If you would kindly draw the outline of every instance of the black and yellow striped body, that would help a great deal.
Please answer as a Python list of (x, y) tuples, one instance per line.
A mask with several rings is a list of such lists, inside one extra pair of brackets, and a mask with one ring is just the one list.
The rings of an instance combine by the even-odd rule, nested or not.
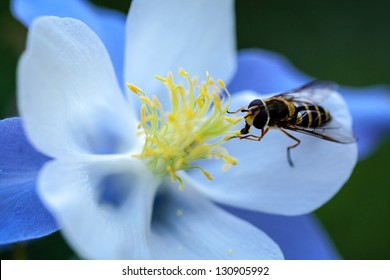
[(292, 102), (296, 108), (296, 125), (302, 127), (313, 128), (320, 127), (328, 123), (331, 119), (330, 113), (322, 107), (314, 104), (299, 102)]
[(271, 98), (265, 101), (269, 113), (269, 117), (268, 126), (273, 127), (284, 127), (295, 126), (307, 128), (315, 128), (323, 126), (331, 120), (330, 114), (327, 110), (322, 107), (312, 103), (307, 102), (293, 101), (286, 100), (279, 98)]

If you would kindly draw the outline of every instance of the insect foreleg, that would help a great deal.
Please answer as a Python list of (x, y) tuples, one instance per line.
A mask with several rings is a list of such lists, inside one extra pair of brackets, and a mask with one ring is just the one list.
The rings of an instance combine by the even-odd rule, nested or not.
[(297, 147), (301, 142), (301, 141), (292, 135), (288, 133), (288, 132), (281, 128), (279, 128), (284, 134), (293, 139), (297, 142), (296, 143), (292, 145), (287, 147), (287, 156), (289, 165), (292, 167), (294, 166), (291, 157), (290, 150), (293, 148)]
[(260, 136), (255, 135), (251, 134), (247, 134), (249, 135), (241, 136), (237, 136), (241, 139), (251, 140), (256, 141), (260, 141), (262, 137)]
[(252, 134), (250, 134), (242, 136), (233, 136), (236, 138), (251, 140), (256, 141), (260, 141), (265, 135), (269, 130), (268, 126), (267, 128), (263, 129), (261, 129), (261, 135), (259, 136)]

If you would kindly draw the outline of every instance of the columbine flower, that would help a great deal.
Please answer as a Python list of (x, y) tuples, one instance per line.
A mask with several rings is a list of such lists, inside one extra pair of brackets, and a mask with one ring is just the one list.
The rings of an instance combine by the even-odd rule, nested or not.
[[(225, 173), (219, 166), (205, 161), (195, 163), (188, 159), (181, 161), (173, 151), (165, 154), (169, 147), (164, 147), (160, 153), (167, 159), (175, 159), (175, 164), (162, 166), (152, 163), (161, 157), (153, 154), (160, 146), (144, 146), (151, 134), (155, 140), (155, 130), (148, 131), (148, 123), (152, 124), (154, 117), (165, 115), (160, 113), (145, 113), (148, 108), (169, 108), (168, 98), (160, 82), (151, 79), (155, 75), (182, 67), (199, 76), (207, 70), (229, 82), (234, 71), (235, 61), (231, 2), (208, 1), (194, 4), (156, 2), (151, 10), (149, 1), (134, 1), (129, 15), (125, 67), (125, 80), (136, 83), (146, 94), (156, 94), (159, 102), (143, 98), (144, 106), (138, 111), (139, 101), (134, 94), (124, 97), (118, 86), (107, 53), (99, 40), (87, 27), (78, 21), (69, 19), (45, 18), (39, 20), (31, 27), (27, 48), (19, 67), (19, 105), (25, 129), (30, 140), (37, 149), (54, 159), (45, 165), (39, 176), (39, 194), (62, 228), (65, 236), (81, 256), (89, 258), (280, 258), (281, 254), (277, 246), (260, 230), (220, 209), (205, 198), (208, 197), (221, 203), (259, 211), (291, 215), (309, 212), (327, 201), (341, 186), (349, 176), (356, 160), (356, 145), (339, 145), (302, 136), (304, 147), (294, 155), (295, 169), (289, 168), (284, 155), (288, 140), (271, 131), (263, 143), (229, 141), (225, 146), (226, 150), (240, 161), (238, 166)], [(345, 104), (337, 97), (328, 107), (346, 126), (351, 123)], [(249, 92), (233, 95), (231, 107), (241, 107), (257, 95)], [(143, 116), (140, 120), (146, 134), (145, 139), (135, 136), (139, 114)], [(175, 168), (183, 170), (185, 166), (194, 165), (209, 173), (176, 171)], [(168, 176), (183, 181), (184, 190), (180, 191)], [(225, 151), (218, 148), (222, 157), (233, 163)], [(212, 174), (214, 178), (211, 184), (204, 174)], [(167, 116), (167, 121), (174, 123), (177, 118)], [(140, 90), (131, 85), (131, 89), (143, 96)], [(207, 23), (208, 18), (213, 18), (213, 26)], [(160, 168), (169, 172), (159, 175)]]
[[(86, 1), (76, 0), (63, 1), (37, 0), (12, 0), (12, 8), (15, 16), (28, 27), (36, 16), (46, 15), (67, 16), (82, 20), (96, 32), (105, 44), (112, 59), (119, 81), (123, 80), (122, 76), (124, 48), (125, 16), (119, 12), (94, 6)], [(239, 51), (237, 60), (238, 64), (237, 72), (229, 88), (233, 92), (245, 90), (253, 90), (260, 93), (267, 93), (283, 91), (299, 86), (313, 80), (313, 78), (299, 71), (284, 57), (274, 52), (257, 49)], [(359, 157), (363, 159), (371, 154), (385, 135), (389, 134), (390, 126), (390, 113), (388, 109), (390, 105), (390, 87), (385, 85), (377, 85), (365, 87), (353, 87), (343, 86), (338, 89), (346, 100), (354, 120), (353, 127), (354, 132), (358, 139)]]

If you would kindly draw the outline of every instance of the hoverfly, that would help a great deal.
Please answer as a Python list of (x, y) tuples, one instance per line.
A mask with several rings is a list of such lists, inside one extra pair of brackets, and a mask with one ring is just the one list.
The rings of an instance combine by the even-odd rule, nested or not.
[[(299, 139), (292, 135), (287, 130), (299, 132), (325, 140), (345, 144), (354, 143), (356, 140), (352, 132), (333, 119), (331, 113), (325, 108), (317, 104), (326, 100), (334, 92), (337, 86), (334, 82), (316, 80), (290, 91), (277, 94), (265, 99), (254, 99), (247, 107), (243, 107), (235, 111), (226, 113), (233, 114), (240, 112), (245, 112), (245, 127), (240, 130), (240, 135), (233, 136), (229, 139), (235, 138), (259, 141), (266, 135), (270, 128), (276, 128), (295, 141), (295, 143), (287, 147), (287, 159), (290, 166), (293, 167), (290, 151), (301, 143)], [(261, 130), (261, 135), (259, 136), (249, 133), (251, 126)]]

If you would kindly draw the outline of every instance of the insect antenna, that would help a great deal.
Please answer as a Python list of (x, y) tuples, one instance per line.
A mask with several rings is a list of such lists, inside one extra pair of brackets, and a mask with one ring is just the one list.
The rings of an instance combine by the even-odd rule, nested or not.
[(242, 107), (237, 110), (232, 112), (228, 111), (225, 111), (229, 114), (235, 114), (239, 112), (249, 112), (249, 110), (247, 109), (243, 109), (247, 106), (243, 106), (245, 107)]

